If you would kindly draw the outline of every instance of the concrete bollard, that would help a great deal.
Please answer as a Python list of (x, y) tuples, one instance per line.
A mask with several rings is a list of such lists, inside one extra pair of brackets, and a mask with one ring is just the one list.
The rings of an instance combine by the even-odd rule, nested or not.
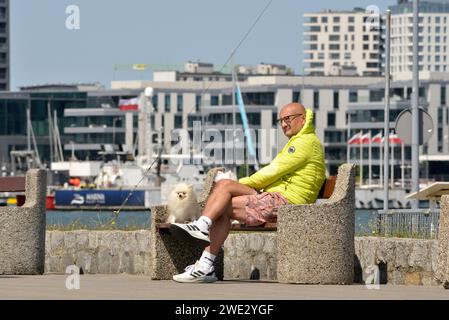
[(0, 274), (17, 275), (35, 275), (44, 273), (45, 258), (46, 204), (46, 171), (39, 169), (30, 169), (26, 175), (26, 201), (24, 205), (20, 207), (8, 207), (0, 208)]

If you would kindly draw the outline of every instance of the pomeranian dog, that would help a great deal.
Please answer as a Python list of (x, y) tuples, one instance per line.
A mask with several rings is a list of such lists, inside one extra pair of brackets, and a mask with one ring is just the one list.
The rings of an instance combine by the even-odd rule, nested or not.
[(168, 198), (168, 211), (169, 215), (166, 221), (168, 223), (182, 223), (191, 222), (195, 220), (200, 217), (201, 213), (197, 198), (193, 189), (193, 186), (185, 183), (182, 183), (175, 185)]

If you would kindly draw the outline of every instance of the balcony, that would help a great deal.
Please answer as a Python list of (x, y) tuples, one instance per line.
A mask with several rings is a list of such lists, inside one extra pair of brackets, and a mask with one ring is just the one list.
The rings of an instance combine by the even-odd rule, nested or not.
[(69, 143), (71, 144), (65, 144), (64, 146), (64, 150), (67, 151), (71, 151), (72, 149), (76, 151), (78, 150), (93, 151), (98, 151), (102, 150), (102, 144), (87, 144), (77, 143), (73, 144)]
[(64, 110), (64, 116), (67, 117), (79, 117), (100, 116), (125, 116), (125, 112), (124, 112), (117, 108), (70, 108)]
[(321, 26), (309, 26), (304, 29), (304, 33), (306, 34), (307, 33), (316, 33), (321, 32)]
[(92, 126), (84, 127), (65, 127), (64, 129), (64, 133), (67, 134), (82, 134), (101, 133), (124, 133), (126, 129), (122, 127), (116, 127), (98, 126), (90, 125)]

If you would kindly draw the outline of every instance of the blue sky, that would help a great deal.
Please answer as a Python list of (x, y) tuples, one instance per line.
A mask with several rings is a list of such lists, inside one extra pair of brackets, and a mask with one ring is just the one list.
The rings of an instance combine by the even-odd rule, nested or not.
[[(24, 85), (50, 83), (100, 82), (108, 87), (111, 79), (145, 79), (150, 77), (150, 72), (114, 71), (114, 64), (146, 63), (156, 65), (180, 65), (189, 60), (199, 60), (220, 65), (225, 62), (269, 0), (228, 0), (224, 1), (208, 0), (72, 0), (11, 0), (11, 88), (15, 90)], [(392, 0), (367, 1), (357, 0), (333, 1), (329, 0), (313, 1), (273, 0), (271, 5), (237, 53), (234, 62), (240, 64), (254, 64), (265, 62), (285, 64), (300, 73), (302, 66), (302, 15), (306, 12), (315, 12), (330, 8), (338, 10), (377, 5), (382, 11), (396, 2)], [(66, 8), (70, 5), (77, 5), (80, 9), (80, 30), (66, 30)]]

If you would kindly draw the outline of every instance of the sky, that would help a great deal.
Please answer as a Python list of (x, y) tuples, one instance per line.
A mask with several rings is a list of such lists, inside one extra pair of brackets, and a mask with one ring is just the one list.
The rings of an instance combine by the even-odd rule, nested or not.
[[(99, 82), (109, 88), (111, 80), (151, 79), (151, 70), (140, 72), (128, 70), (127, 66), (140, 63), (155, 66), (181, 66), (188, 60), (209, 62), (222, 66), (270, 0), (125, 0), (11, 0), (11, 31), (11, 90), (18, 90), (19, 86), (53, 83), (86, 83)], [(324, 9), (347, 10), (358, 7), (378, 6), (382, 13), (390, 5), (394, 4), (396, 0), (347, 0), (343, 1), (321, 0), (314, 1), (274, 0), (235, 54), (234, 63), (255, 65), (261, 62), (284, 64), (300, 74), (302, 69), (302, 35), (303, 13), (318, 12)], [(72, 4), (79, 8), (80, 28), (72, 30), (66, 28), (67, 13), (66, 8)], [(116, 65), (126, 66), (114, 71)]]

